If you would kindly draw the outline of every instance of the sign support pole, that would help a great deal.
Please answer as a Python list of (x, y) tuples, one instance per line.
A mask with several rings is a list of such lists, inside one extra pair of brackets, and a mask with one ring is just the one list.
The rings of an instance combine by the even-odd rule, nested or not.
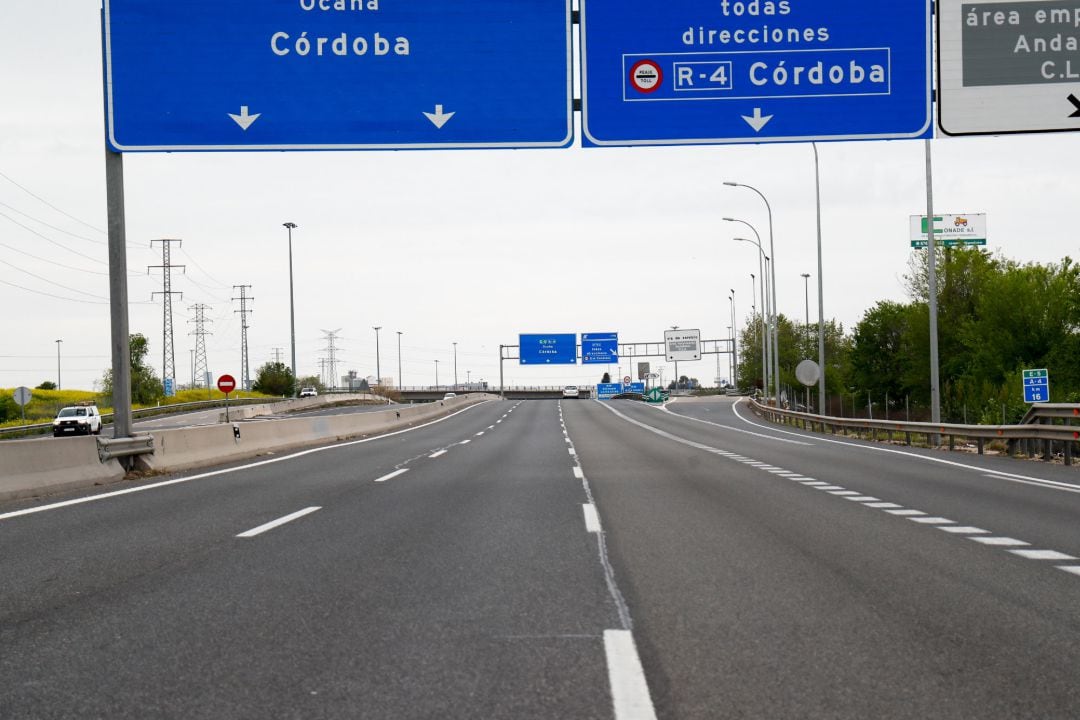
[[(935, 230), (934, 221), (931, 140), (926, 139), (925, 146), (926, 184), (927, 193), (928, 267), (928, 289), (930, 348), (931, 422), (936, 424), (941, 422), (940, 403), (939, 353), (938, 336), (938, 315)], [(934, 433), (933, 444), (939, 443), (939, 437)]]
[(500, 380), (500, 398), (505, 400), (504, 385), (504, 373), (503, 369), (504, 351), (504, 345), (499, 345), (499, 351), (500, 359), (499, 357)]
[(105, 150), (110, 300), (113, 422), (115, 438), (130, 437), (132, 429), (131, 384), (125, 216), (122, 154), (113, 152), (107, 146)]
[(823, 300), (823, 271), (822, 248), (821, 213), (820, 174), (818, 149), (816, 143), (812, 143), (815, 165), (816, 207), (817, 229), (818, 296), (819, 313), (818, 332), (818, 361), (820, 372), (818, 384), (818, 411), (821, 415), (826, 413), (826, 384), (825, 375), (826, 371), (825, 354), (825, 334)]

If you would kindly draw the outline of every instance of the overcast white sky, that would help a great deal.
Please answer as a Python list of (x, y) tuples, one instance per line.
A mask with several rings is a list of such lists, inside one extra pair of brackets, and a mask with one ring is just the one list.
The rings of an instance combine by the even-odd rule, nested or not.
[[(187, 265), (187, 274), (174, 274), (175, 347), (179, 380), (189, 380), (190, 305), (212, 305), (208, 358), (212, 372), (240, 375), (240, 327), (232, 285), (253, 285), (250, 348), (253, 372), (279, 347), (289, 357), (287, 242), (283, 221), (294, 221), (298, 372), (315, 374), (325, 353), (321, 330), (340, 330), (340, 369), (375, 374), (375, 325), (382, 326), (382, 375), (397, 376), (396, 331), (401, 331), (405, 385), (433, 384), (437, 358), (441, 383), (453, 377), (451, 343), (458, 342), (458, 377), (498, 381), (498, 345), (516, 343), (518, 332), (619, 332), (621, 341), (659, 341), (666, 326), (701, 327), (704, 338), (727, 337), (729, 289), (735, 288), (740, 326), (750, 311), (751, 273), (757, 274), (756, 248), (730, 240), (738, 231), (720, 219), (734, 215), (767, 230), (765, 208), (752, 192), (722, 186), (725, 179), (754, 185), (769, 197), (774, 211), (779, 310), (796, 318), (804, 315), (803, 272), (811, 273), (811, 318), (816, 320), (816, 266), (813, 161), (809, 144), (584, 150), (126, 155), (125, 162), (132, 330), (150, 337), (151, 360), (160, 373), (162, 337), (160, 274), (145, 271), (161, 258), (149, 245), (153, 238), (183, 238), (172, 262)], [(0, 197), (0, 387), (31, 386), (56, 377), (56, 339), (62, 338), (62, 385), (90, 389), (109, 364), (99, 0), (2, 0), (0, 18)], [(905, 299), (901, 279), (909, 257), (908, 216), (926, 211), (922, 141), (821, 144), (826, 313), (850, 328), (877, 300)], [(934, 140), (936, 211), (989, 214), (989, 245), (1016, 260), (1050, 262), (1080, 254), (1073, 230), (1080, 137), (1070, 134)], [(603, 367), (535, 368), (506, 363), (508, 384), (594, 383)], [(712, 381), (715, 360), (679, 365), (682, 372)], [(54, 207), (33, 198), (10, 181), (27, 188)]]

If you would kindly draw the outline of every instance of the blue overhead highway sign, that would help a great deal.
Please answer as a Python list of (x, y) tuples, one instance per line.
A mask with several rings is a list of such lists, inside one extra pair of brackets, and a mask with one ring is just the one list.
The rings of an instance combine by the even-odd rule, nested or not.
[(571, 0), (470, 0), (466, 3), (437, 0), (200, 0), (176, 3), (159, 0), (104, 0), (104, 40), (108, 144), (116, 151), (390, 149), (566, 147), (573, 141)]
[(618, 333), (587, 333), (582, 335), (581, 348), (581, 354), (582, 364), (611, 364), (618, 363)]
[(528, 364), (577, 364), (577, 334), (520, 334), (519, 339), (519, 363), (523, 365)]
[(700, 0), (664, 4), (649, 0), (582, 0), (582, 144), (600, 146), (919, 138), (932, 137), (930, 1), (900, 0), (887, 3), (858, 0)]

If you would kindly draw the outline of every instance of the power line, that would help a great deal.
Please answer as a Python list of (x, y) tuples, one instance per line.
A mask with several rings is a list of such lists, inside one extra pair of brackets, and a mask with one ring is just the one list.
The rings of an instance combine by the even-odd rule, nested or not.
[(41, 281), (61, 288), (103, 301), (108, 302), (108, 298), (83, 291), (73, 287), (68, 284), (58, 283), (21, 268), (0, 258), (0, 263)]
[(29, 232), (66, 251), (79, 256), (96, 263), (105, 265), (109, 264), (107, 262), (70, 248), (55, 240), (27, 226), (4, 213), (0, 212), (0, 216)]
[(36, 199), (57, 212), (85, 226), (102, 234), (106, 234), (104, 231), (62, 210), (23, 186), (7, 175), (0, 171), (0, 176), (27, 194)]

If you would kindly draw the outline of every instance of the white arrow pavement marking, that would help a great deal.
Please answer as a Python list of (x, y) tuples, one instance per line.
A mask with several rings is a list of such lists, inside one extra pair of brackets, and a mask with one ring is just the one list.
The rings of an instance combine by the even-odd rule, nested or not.
[(773, 117), (773, 115), (769, 115), (763, 116), (760, 108), (754, 108), (754, 112), (753, 116), (741, 116), (750, 126), (755, 132), (760, 132)]
[(261, 115), (261, 113), (249, 114), (249, 106), (241, 106), (241, 110), (239, 115), (229, 113), (229, 117), (231, 118), (239, 125), (242, 130), (246, 131)]
[(442, 104), (436, 104), (434, 113), (423, 112), (423, 114), (440, 130), (455, 114), (455, 112), (444, 113)]

